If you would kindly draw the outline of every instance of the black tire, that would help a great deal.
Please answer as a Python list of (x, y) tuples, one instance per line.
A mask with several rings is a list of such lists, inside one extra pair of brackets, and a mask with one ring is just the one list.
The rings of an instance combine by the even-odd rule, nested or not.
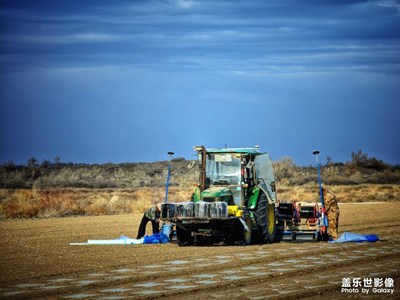
[(261, 193), (258, 200), (258, 204), (257, 209), (255, 214), (256, 216), (256, 220), (260, 238), (261, 242), (266, 243), (264, 242), (270, 243), (274, 242), (275, 238), (276, 230), (276, 222), (275, 209), (274, 204), (269, 204), (267, 197), (264, 193)]
[(246, 229), (244, 225), (239, 221), (240, 223), (238, 233), (238, 239), (235, 240), (234, 244), (236, 245), (243, 246), (250, 245), (252, 241), (253, 229), (253, 223), (251, 218), (249, 214), (245, 214), (243, 220), (246, 225), (247, 229)]
[[(281, 231), (280, 233), (276, 232), (275, 235), (274, 242), (279, 242), (283, 241), (283, 234)], [(277, 227), (279, 227), (284, 228), (285, 222), (283, 220), (279, 220), (278, 218), (277, 223)]]
[(320, 241), (329, 241), (329, 235), (326, 233), (318, 233), (317, 239), (318, 243)]
[(246, 214), (245, 217), (244, 221), (245, 221), (247, 227), (247, 231), (244, 227), (243, 229), (244, 231), (243, 233), (244, 237), (244, 241), (245, 245), (250, 245), (252, 240), (253, 224), (252, 220), (250, 216), (251, 215)]
[(212, 238), (210, 237), (201, 236), (197, 236), (194, 240), (194, 244), (198, 246), (211, 245), (213, 244)]
[[(228, 231), (226, 231), (224, 239), (226, 245), (232, 245), (243, 246), (248, 245), (250, 244), (252, 240), (253, 230), (253, 226), (252, 221), (250, 216), (247, 212), (242, 219), (236, 218), (233, 221), (232, 228)], [(242, 222), (243, 220), (249, 230), (246, 230)]]
[(191, 236), (191, 232), (188, 230), (186, 230), (177, 226), (176, 230), (178, 246), (182, 247), (185, 246), (189, 246), (193, 244), (193, 237)]

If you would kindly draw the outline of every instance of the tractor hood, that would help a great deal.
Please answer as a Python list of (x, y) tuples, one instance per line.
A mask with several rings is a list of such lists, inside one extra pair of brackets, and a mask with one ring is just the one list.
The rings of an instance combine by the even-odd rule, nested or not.
[(210, 202), (223, 201), (228, 202), (228, 200), (232, 197), (232, 193), (230, 188), (225, 186), (215, 186), (209, 188), (205, 190), (201, 193), (201, 198), (203, 201)]

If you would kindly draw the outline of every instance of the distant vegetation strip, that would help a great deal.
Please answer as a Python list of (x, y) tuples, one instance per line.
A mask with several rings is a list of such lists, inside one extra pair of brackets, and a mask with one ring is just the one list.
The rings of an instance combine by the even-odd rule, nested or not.
[[(165, 185), (165, 181), (168, 163), (167, 161), (148, 163), (133, 163), (92, 165), (68, 163), (61, 163), (61, 157), (56, 157), (53, 163), (45, 159), (40, 165), (35, 158), (30, 158), (26, 165), (16, 165), (11, 161), (3, 163), (0, 167), (0, 188), (63, 188), (67, 187), (82, 188), (127, 188), (150, 187), (161, 187)], [(351, 161), (344, 163), (332, 163), (332, 158), (328, 156), (322, 170), (323, 182), (330, 185), (348, 185), (372, 183), (377, 184), (400, 184), (400, 165), (392, 166), (374, 157), (370, 158), (360, 150), (351, 154)], [(316, 166), (297, 166), (290, 157), (285, 157), (274, 162), (275, 175), (277, 180), (281, 185), (297, 186), (316, 182)], [(172, 174), (171, 185), (180, 187), (190, 185), (198, 180), (198, 168), (188, 169), (189, 162), (183, 158), (174, 158), (172, 162)]]
[[(0, 166), (0, 218), (57, 217), (75, 215), (93, 215), (141, 212), (155, 203), (163, 201), (165, 194), (165, 184), (168, 162), (108, 164), (94, 165), (62, 163), (60, 158), (56, 157), (53, 164), (46, 160), (39, 164), (35, 158), (29, 159), (27, 165), (16, 165), (9, 161)], [(375, 158), (370, 158), (362, 150), (351, 155), (351, 161), (344, 163), (333, 163), (331, 158), (327, 156), (326, 163), (322, 167), (322, 177), (324, 185), (329, 187), (337, 195), (339, 202), (388, 201), (400, 201), (400, 166), (388, 165)], [(290, 157), (286, 157), (274, 162), (274, 167), (277, 184), (278, 199), (285, 201), (317, 201), (318, 197), (316, 166), (297, 166)], [(188, 168), (189, 162), (183, 158), (172, 159), (172, 170), (170, 194), (169, 199), (176, 202), (189, 201), (199, 177), (199, 167)]]
[[(61, 163), (60, 158), (56, 157), (53, 164), (46, 160), (39, 164), (35, 158), (29, 159), (27, 165), (16, 165), (12, 162), (7, 162), (0, 166), (0, 188), (64, 188), (68, 187), (79, 188), (127, 188), (150, 187), (163, 187), (165, 183), (168, 161), (149, 163), (134, 163), (91, 165), (67, 163)], [(356, 153), (352, 152), (351, 161), (344, 163), (333, 163), (331, 158), (327, 156), (326, 163), (322, 169), (323, 183), (331, 185), (378, 184), (400, 184), (400, 165), (391, 166), (375, 158), (369, 158), (367, 154), (359, 151)], [(297, 166), (290, 157), (286, 157), (274, 162), (274, 168), (277, 181), (282, 185), (294, 186), (305, 185), (316, 182), (316, 166)], [(172, 171), (171, 186), (184, 187), (198, 181), (198, 168), (188, 169), (189, 162), (183, 158), (172, 159)]]
[[(165, 188), (145, 188), (130, 189), (95, 189), (73, 188), (38, 189), (0, 189), (0, 219), (19, 218), (39, 218), (90, 215), (102, 215), (132, 213), (142, 213), (151, 206), (164, 200)], [(386, 202), (400, 201), (400, 185), (386, 185), (362, 184), (360, 185), (348, 185), (328, 186), (329, 190), (333, 191), (340, 203), (373, 201)], [(277, 185), (278, 200), (283, 201), (295, 201), (318, 202), (318, 188), (316, 184), (299, 186), (298, 187)], [(171, 187), (169, 191), (169, 202), (189, 202), (194, 188), (189, 186), (184, 188), (176, 187)]]

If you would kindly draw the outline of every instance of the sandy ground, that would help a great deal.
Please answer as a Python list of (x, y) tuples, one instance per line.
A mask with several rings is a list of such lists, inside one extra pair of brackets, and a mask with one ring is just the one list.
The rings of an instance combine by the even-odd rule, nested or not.
[[(35, 220), (9, 220), (0, 222), (1, 231), (0, 298), (7, 299), (178, 299), (215, 299), (220, 298), (257, 299), (279, 299), (318, 298), (322, 296), (330, 298), (400, 299), (400, 204), (394, 203), (366, 203), (340, 204), (340, 233), (347, 231), (369, 234), (378, 234), (381, 241), (374, 243), (357, 243), (333, 244), (324, 242), (284, 243), (244, 246), (179, 247), (175, 244), (151, 245), (89, 246), (71, 246), (70, 242), (85, 242), (89, 239), (113, 239), (123, 235), (135, 238), (141, 215), (129, 215), (59, 218)], [(343, 287), (343, 280), (349, 278), (352, 286), (345, 291)], [(362, 285), (355, 286), (359, 278)], [(380, 288), (378, 279), (382, 279)]]

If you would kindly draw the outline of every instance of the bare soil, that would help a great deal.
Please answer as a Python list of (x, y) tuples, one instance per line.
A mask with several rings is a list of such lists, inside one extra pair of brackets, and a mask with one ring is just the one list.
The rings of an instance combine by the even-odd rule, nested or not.
[[(346, 231), (367, 234), (377, 234), (381, 241), (374, 243), (357, 243), (335, 244), (323, 242), (284, 243), (244, 246), (205, 246), (179, 247), (175, 244), (147, 245), (72, 246), (70, 242), (85, 242), (90, 239), (114, 239), (124, 235), (135, 238), (141, 218), (141, 214), (106, 216), (55, 218), (31, 220), (8, 220), (0, 222), (1, 253), (0, 270), (0, 298), (11, 299), (155, 299), (163, 298), (208, 299), (224, 298), (255, 299), (290, 299), (307, 298), (314, 299), (318, 297), (339, 298), (400, 299), (400, 204), (394, 202), (376, 203), (340, 203), (339, 233)], [(343, 278), (350, 278), (352, 285), (355, 278), (361, 278), (361, 286), (356, 287), (358, 294), (351, 286), (352, 293), (343, 291)], [(382, 279), (385, 284), (374, 290), (374, 279)], [(372, 287), (362, 280), (372, 278)], [(368, 295), (362, 293), (363, 289), (368, 290)], [(390, 287), (391, 278), (395, 286)]]

